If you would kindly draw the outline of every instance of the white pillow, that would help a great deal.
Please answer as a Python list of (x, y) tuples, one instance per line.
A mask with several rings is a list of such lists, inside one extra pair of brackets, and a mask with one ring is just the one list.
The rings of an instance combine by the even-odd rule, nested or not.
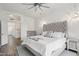
[(48, 37), (53, 38), (53, 31), (51, 31), (48, 33)]
[(64, 38), (65, 34), (66, 33), (58, 32), (54, 32), (53, 34), (53, 38)]
[(47, 31), (45, 31), (41, 34), (44, 36), (48, 35), (47, 34)]
[(49, 37), (50, 35), (50, 31), (45, 31), (41, 34), (45, 37)]

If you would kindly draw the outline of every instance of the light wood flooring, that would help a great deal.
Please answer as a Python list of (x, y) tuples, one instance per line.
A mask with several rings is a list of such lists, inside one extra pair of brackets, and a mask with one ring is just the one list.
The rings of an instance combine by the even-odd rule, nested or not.
[(16, 56), (17, 54), (17, 49), (16, 48), (20, 43), (18, 39), (9, 39), (8, 44), (4, 45), (0, 47), (0, 56)]

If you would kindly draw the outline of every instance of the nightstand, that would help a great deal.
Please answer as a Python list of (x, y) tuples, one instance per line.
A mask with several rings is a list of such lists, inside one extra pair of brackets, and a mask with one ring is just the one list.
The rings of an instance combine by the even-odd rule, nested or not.
[(77, 52), (79, 56), (79, 39), (73, 38), (68, 38), (67, 47), (67, 49), (69, 49)]

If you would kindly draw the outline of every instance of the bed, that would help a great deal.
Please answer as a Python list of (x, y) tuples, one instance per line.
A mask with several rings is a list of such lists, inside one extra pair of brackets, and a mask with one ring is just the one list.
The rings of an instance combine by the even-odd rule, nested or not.
[[(47, 24), (43, 26), (43, 31), (47, 31), (48, 33), (49, 31), (53, 31), (56, 34), (55, 32), (62, 32), (62, 33), (65, 33), (64, 37), (47, 37), (47, 36), (43, 36), (43, 35), (32, 36), (27, 38), (26, 40), (23, 41), (22, 46), (25, 47), (30, 50), (33, 54), (37, 56), (56, 56), (60, 54), (64, 51), (65, 48), (66, 48), (66, 44), (65, 43), (66, 42), (66, 36), (65, 36), (67, 31), (67, 22), (66, 21), (62, 21), (62, 22), (56, 22), (56, 23)], [(55, 35), (55, 36), (57, 36), (57, 35)], [(54, 35), (53, 35), (54, 36)], [(58, 35), (59, 36), (59, 35)], [(61, 43), (61, 44), (60, 44)]]

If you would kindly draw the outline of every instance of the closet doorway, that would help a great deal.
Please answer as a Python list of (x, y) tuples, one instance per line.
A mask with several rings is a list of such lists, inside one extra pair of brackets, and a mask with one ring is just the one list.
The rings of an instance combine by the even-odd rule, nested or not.
[(8, 53), (11, 55), (16, 55), (16, 52), (17, 44), (18, 46), (21, 40), (21, 25), (20, 16), (14, 15), (10, 15), (8, 22)]

